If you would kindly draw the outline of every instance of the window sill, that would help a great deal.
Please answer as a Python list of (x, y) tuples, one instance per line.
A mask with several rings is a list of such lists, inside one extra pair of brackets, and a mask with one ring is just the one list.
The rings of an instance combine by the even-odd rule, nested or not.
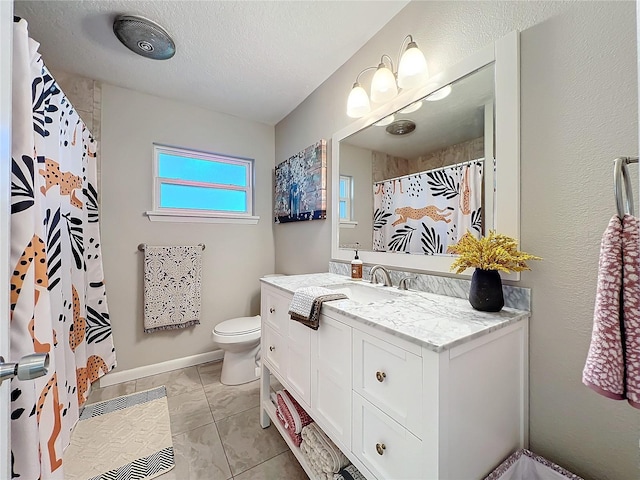
[(340, 221), (339, 224), (340, 228), (355, 228), (358, 224), (358, 222), (356, 221)]
[(222, 215), (210, 213), (186, 212), (177, 213), (173, 212), (168, 212), (148, 211), (144, 214), (152, 221), (182, 223), (215, 223), (238, 224), (249, 224), (253, 225), (257, 224), (260, 218), (259, 216)]

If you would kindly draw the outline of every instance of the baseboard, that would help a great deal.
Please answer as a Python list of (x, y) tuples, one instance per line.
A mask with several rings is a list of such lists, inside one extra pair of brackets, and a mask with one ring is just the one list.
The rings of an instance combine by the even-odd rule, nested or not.
[(135, 368), (122, 371), (113, 371), (104, 376), (100, 380), (100, 386), (101, 388), (133, 380), (174, 370), (214, 361), (222, 360), (225, 351), (219, 349), (214, 351), (171, 360), (155, 364)]

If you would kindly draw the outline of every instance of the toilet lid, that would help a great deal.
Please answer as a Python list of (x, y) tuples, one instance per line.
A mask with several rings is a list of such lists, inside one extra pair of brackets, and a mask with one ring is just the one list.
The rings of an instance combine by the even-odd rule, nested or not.
[(252, 317), (240, 317), (227, 320), (220, 323), (214, 327), (214, 331), (216, 334), (232, 336), (233, 335), (239, 335), (259, 331), (261, 327), (261, 319), (260, 314)]

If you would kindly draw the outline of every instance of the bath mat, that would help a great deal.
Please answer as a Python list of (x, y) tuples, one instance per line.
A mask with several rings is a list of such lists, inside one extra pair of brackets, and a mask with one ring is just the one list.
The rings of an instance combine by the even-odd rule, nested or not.
[(85, 406), (81, 413), (80, 418), (72, 434), (69, 447), (65, 450), (63, 465), (66, 480), (101, 480), (122, 479), (137, 480), (154, 478), (165, 473), (175, 466), (166, 391), (165, 386), (152, 389)]

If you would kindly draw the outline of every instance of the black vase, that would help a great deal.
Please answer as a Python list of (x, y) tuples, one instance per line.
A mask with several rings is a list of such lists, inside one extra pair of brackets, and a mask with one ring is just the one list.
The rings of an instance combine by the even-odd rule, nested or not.
[(469, 301), (473, 308), (480, 311), (493, 312), (498, 312), (504, 307), (504, 301), (501, 278), (498, 270), (485, 270), (477, 268), (474, 272), (471, 281), (469, 297)]

